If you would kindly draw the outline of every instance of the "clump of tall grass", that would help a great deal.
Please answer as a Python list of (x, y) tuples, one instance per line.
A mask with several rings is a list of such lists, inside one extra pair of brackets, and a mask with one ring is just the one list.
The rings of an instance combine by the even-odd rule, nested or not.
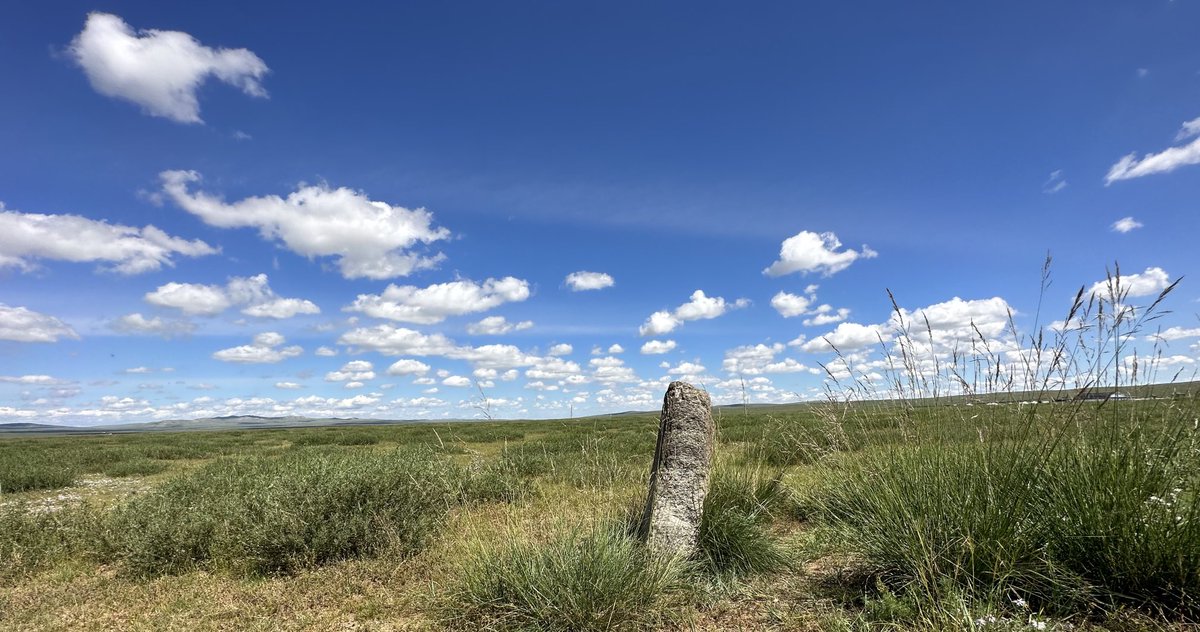
[(781, 473), (766, 475), (758, 471), (720, 468), (715, 472), (705, 499), (699, 531), (697, 556), (700, 563), (712, 574), (737, 576), (777, 570), (788, 563), (788, 555), (770, 532), (770, 523), (773, 516), (783, 513), (788, 497), (787, 490), (781, 479)]
[(184, 572), (199, 568), (255, 575), (290, 572), (330, 562), (388, 552), (406, 554), (418, 550), (443, 520), (460, 485), (458, 469), (426, 452), (400, 451), (384, 455), (338, 451), (300, 450), (278, 457), (253, 456), (215, 461), (189, 476), (177, 478), (117, 509), (112, 518), (107, 553), (133, 574), (143, 576)]
[(1010, 315), (1006, 340), (988, 340), (976, 326), (966, 349), (948, 344), (929, 322), (914, 327), (895, 303), (895, 341), (885, 351), (883, 379), (850, 369), (852, 359), (839, 354), (840, 370), (827, 369), (832, 381), (848, 375), (855, 384), (836, 393), (838, 414), (871, 409), (862, 400), (884, 395), (901, 398), (897, 423), (900, 440), (865, 448), (857, 457), (826, 464), (826, 484), (811, 500), (824, 518), (843, 529), (848, 547), (862, 554), (884, 584), (901, 594), (921, 596), (916, 607), (932, 609), (958, 595), (981, 602), (1001, 603), (1015, 596), (1045, 610), (1063, 613), (1137, 606), (1191, 616), (1200, 610), (1200, 440), (1194, 422), (1195, 402), (1153, 403), (1115, 400), (1098, 404), (1069, 400), (1074, 393), (1131, 386), (1148, 375), (1128, 344), (1157, 314), (1155, 310), (1175, 285), (1168, 286), (1146, 307), (1132, 307), (1117, 270), (1103, 296), (1080, 290), (1052, 340), (1039, 334), (1021, 340)]
[(589, 531), (570, 531), (547, 543), (512, 541), (496, 546), (479, 545), (469, 552), (442, 606), (443, 620), (456, 629), (509, 629), (554, 631), (643, 630), (655, 629), (679, 615), (683, 569), (678, 560), (655, 558), (641, 543), (618, 529), (599, 528)]
[(463, 479), (460, 499), (464, 502), (501, 502), (510, 503), (524, 500), (535, 495), (537, 490), (533, 479), (524, 475), (521, 468), (517, 466), (504, 454), (498, 459), (489, 463), (473, 460)]
[(71, 486), (79, 473), (75, 464), (55, 459), (53, 454), (43, 450), (11, 449), (0, 452), (0, 493), (56, 489)]
[(86, 504), (13, 503), (0, 506), (0, 577), (6, 577), (37, 569), (58, 561), (89, 556), (94, 550), (94, 544), (102, 533), (102, 515)]

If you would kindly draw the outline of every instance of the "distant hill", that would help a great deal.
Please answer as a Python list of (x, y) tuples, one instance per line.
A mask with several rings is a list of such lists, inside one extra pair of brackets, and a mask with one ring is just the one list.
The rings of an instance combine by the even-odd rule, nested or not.
[[(390, 420), (351, 418), (314, 418), (298, 416), (273, 417), (253, 415), (241, 415), (193, 419), (177, 419), (152, 422), (80, 427), (23, 422), (11, 423), (0, 423), (0, 434), (81, 433), (115, 433), (161, 431), (203, 431), (367, 425), (410, 424), (485, 421), (480, 419), (400, 419)], [(1009, 392), (969, 396), (961, 395), (945, 396), (934, 399), (908, 399), (907, 404), (915, 406), (948, 405), (992, 402), (1013, 403), (1038, 399), (1039, 392)], [(1200, 381), (1182, 382), (1121, 387), (1116, 390), (1131, 398), (1162, 398), (1197, 397), (1200, 392)], [(816, 401), (778, 404), (730, 404), (714, 406), (714, 414), (746, 410), (770, 412), (774, 414), (795, 413), (821, 403)], [(1040, 394), (1042, 400), (1068, 400), (1079, 394), (1080, 389), (1065, 389)], [(644, 411), (626, 411), (575, 418), (656, 415), (658, 410)], [(895, 400), (861, 401), (857, 403), (873, 405), (886, 404)], [(1094, 391), (1112, 391), (1112, 387), (1095, 387)], [(523, 421), (497, 419), (494, 421)]]
[(14, 423), (0, 423), (0, 433), (11, 432), (42, 432), (67, 431), (76, 430), (76, 428), (45, 424), (22, 422)]

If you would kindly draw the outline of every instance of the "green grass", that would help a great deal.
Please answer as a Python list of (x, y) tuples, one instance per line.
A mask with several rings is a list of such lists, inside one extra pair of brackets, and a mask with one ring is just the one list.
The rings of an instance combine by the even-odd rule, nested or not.
[(560, 631), (643, 630), (654, 629), (676, 617), (683, 593), (683, 569), (676, 561), (654, 558), (641, 543), (615, 528), (599, 528), (589, 531), (569, 531), (548, 542), (513, 541), (493, 548), (479, 546), (469, 553), (440, 608), (444, 622), (458, 629), (499, 629)]
[(738, 576), (775, 571), (786, 566), (789, 561), (787, 553), (771, 534), (770, 528), (773, 517), (784, 514), (789, 495), (781, 480), (782, 473), (767, 475), (757, 471), (718, 469), (713, 476), (708, 494), (705, 499), (699, 534), (698, 559), (708, 571), (716, 575)]
[(1051, 427), (1015, 423), (1020, 432), (983, 437), (975, 443), (940, 442), (931, 436), (914, 445), (891, 445), (830, 466), (816, 501), (822, 517), (846, 530), (846, 546), (862, 554), (889, 588), (917, 592), (934, 604), (956, 590), (985, 603), (1013, 594), (1057, 615), (1096, 609), (1112, 611), (1121, 606), (1150, 606), (1178, 613), (1195, 612), (1200, 591), (1200, 523), (1196, 499), (1200, 462), (1196, 461), (1197, 434), (1171, 411), (1140, 410), (1130, 406), (1100, 418), (1040, 419)]
[(170, 481), (151, 494), (138, 497), (115, 512), (109, 533), (108, 554), (128, 571), (141, 577), (203, 569), (258, 575), (293, 572), (331, 562), (388, 552), (406, 554), (418, 551), (444, 519), (459, 485), (457, 470), (428, 452), (398, 451), (384, 455), (308, 450), (277, 457), (247, 457), (216, 461), (193, 474)]

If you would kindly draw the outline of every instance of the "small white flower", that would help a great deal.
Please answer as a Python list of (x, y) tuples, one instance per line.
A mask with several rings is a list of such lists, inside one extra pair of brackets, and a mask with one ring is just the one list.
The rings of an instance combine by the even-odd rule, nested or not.
[(1045, 621), (1039, 621), (1031, 619), (1030, 622), (1030, 627), (1037, 630), (1044, 630), (1048, 627)]
[(1028, 602), (1022, 598), (1016, 598), (1013, 603), (1017, 606), (1023, 608), (1028, 608)]

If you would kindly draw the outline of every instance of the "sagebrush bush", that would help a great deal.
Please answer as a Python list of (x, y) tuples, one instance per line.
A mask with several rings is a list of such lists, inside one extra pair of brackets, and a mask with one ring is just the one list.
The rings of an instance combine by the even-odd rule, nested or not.
[(600, 528), (590, 531), (571, 531), (549, 542), (512, 541), (493, 547), (480, 545), (468, 554), (440, 609), (445, 622), (457, 629), (508, 629), (558, 631), (641, 630), (655, 629), (679, 615), (682, 569), (678, 561), (661, 559), (651, 555), (641, 543), (616, 528)]
[(202, 568), (254, 575), (289, 572), (330, 562), (390, 551), (403, 554), (418, 550), (443, 519), (461, 484), (459, 471), (426, 451), (399, 451), (383, 455), (340, 451), (299, 450), (275, 458), (261, 456), (214, 461), (192, 475), (169, 481), (151, 493), (133, 500), (113, 513), (108, 553), (131, 573), (143, 576), (182, 572)]

